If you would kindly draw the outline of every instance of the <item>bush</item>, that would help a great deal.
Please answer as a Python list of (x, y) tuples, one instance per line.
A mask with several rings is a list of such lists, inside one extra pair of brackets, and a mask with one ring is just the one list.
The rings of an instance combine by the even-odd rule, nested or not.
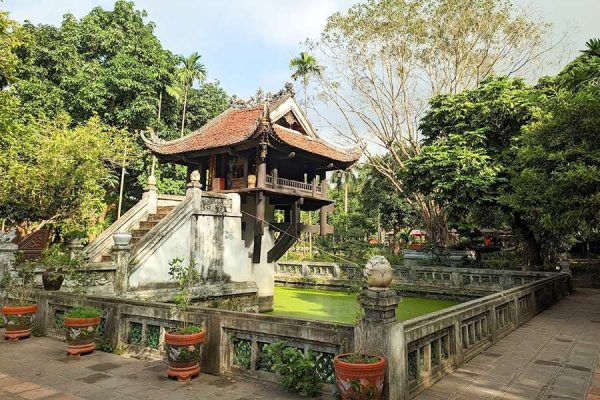
[(302, 396), (313, 397), (319, 394), (321, 390), (320, 385), (320, 379), (317, 372), (315, 362), (310, 358), (305, 357), (301, 350), (293, 347), (287, 346), (285, 342), (280, 341), (265, 346), (266, 357), (272, 361), (271, 370), (279, 375), (282, 385), (289, 391), (298, 393)]
[(98, 317), (103, 313), (99, 309), (91, 307), (77, 307), (70, 310), (65, 313), (65, 317), (74, 318), (91, 318)]

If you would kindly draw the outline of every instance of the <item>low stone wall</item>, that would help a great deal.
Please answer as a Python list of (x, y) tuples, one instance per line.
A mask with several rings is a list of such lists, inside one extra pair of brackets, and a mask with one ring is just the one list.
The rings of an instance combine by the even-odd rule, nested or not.
[[(283, 340), (290, 346), (298, 348), (308, 356), (315, 358), (317, 368), (326, 392), (333, 392), (334, 375), (333, 358), (336, 353), (354, 350), (354, 325), (311, 321), (218, 309), (192, 307), (185, 315), (188, 322), (201, 326), (206, 330), (206, 341), (203, 348), (202, 368), (205, 372), (218, 375), (243, 375), (254, 379), (274, 382), (278, 379), (269, 369), (269, 362), (264, 351), (267, 344)], [(112, 297), (95, 296), (77, 297), (67, 293), (37, 291), (35, 295), (38, 306), (35, 330), (42, 335), (64, 337), (63, 321), (64, 313), (71, 308), (83, 305), (97, 307), (103, 311), (99, 333), (99, 341), (109, 345), (113, 348), (143, 357), (164, 357), (163, 340), (165, 331), (182, 324), (184, 315), (175, 311), (169, 304)]]
[[(435, 266), (401, 265), (393, 267), (395, 271), (392, 286), (402, 294), (420, 297), (428, 297), (445, 298), (465, 301), (538, 280), (553, 275), (549, 272), (478, 269), (474, 268), (458, 268)], [(275, 280), (279, 285), (300, 286), (323, 286), (334, 290), (344, 289), (357, 283), (363, 276), (362, 268), (357, 266), (320, 262), (280, 262), (275, 265)]]
[(387, 362), (387, 375), (383, 399), (409, 399), (487, 348), (568, 293), (571, 287), (570, 274), (558, 273), (446, 309), (404, 322), (390, 320), (378, 321), (368, 313), (358, 325), (322, 322), (208, 308), (193, 307), (185, 314), (178, 313), (169, 304), (152, 301), (100, 296), (77, 297), (67, 293), (36, 291), (35, 295), (39, 309), (36, 320), (36, 331), (42, 335), (64, 336), (62, 322), (65, 311), (73, 307), (84, 305), (98, 307), (103, 311), (102, 322), (99, 330), (100, 340), (115, 348), (142, 356), (162, 357), (164, 332), (187, 321), (203, 327), (206, 331), (206, 341), (202, 353), (203, 371), (218, 375), (239, 375), (265, 381), (274, 381), (278, 378), (269, 371), (269, 361), (264, 346), (280, 340), (314, 358), (326, 392), (332, 392), (334, 380), (333, 358), (335, 354), (348, 351), (358, 351), (384, 355)]
[(457, 368), (545, 309), (569, 293), (571, 286), (569, 273), (560, 273), (504, 291), (404, 322), (404, 341), (406, 357), (406, 364), (398, 367), (405, 368), (407, 379), (406, 391), (410, 399), (424, 389), (430, 386), (446, 374)]

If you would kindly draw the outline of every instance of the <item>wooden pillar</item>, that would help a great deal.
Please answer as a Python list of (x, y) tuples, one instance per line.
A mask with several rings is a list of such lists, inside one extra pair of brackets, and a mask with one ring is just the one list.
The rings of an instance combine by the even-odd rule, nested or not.
[(262, 243), (262, 238), (264, 230), (263, 222), (265, 217), (265, 209), (266, 203), (264, 192), (260, 191), (256, 193), (256, 216), (254, 228), (254, 235), (253, 258), (252, 256), (253, 263), (261, 263)]
[[(326, 235), (327, 217), (327, 207), (320, 207), (320, 235)], [(321, 193), (321, 197), (327, 198), (327, 189), (328, 185), (326, 175), (326, 171), (322, 171), (320, 174)]]
[(278, 170), (277, 168), (273, 168), (272, 173), (273, 185), (273, 189), (275, 189), (277, 188)]
[(257, 177), (257, 187), (262, 188), (266, 187), (266, 162), (265, 160), (261, 160), (258, 166)]
[(249, 162), (247, 156), (245, 156), (243, 160), (243, 187), (247, 188), (248, 186), (248, 176)]
[(321, 193), (323, 197), (327, 197), (327, 192), (328, 184), (326, 174), (326, 172), (324, 171), (320, 173)]
[(208, 186), (206, 180), (207, 182), (206, 175), (206, 168), (204, 160), (202, 160), (199, 167), (200, 179), (201, 189), (203, 190), (207, 190)]

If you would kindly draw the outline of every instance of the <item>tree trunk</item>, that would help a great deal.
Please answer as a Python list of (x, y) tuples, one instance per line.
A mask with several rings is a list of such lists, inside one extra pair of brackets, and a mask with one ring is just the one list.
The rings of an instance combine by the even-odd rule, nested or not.
[(162, 99), (162, 88), (159, 94), (158, 106), (158, 110), (157, 121), (160, 122), (161, 117)]
[(513, 213), (514, 223), (514, 228), (522, 235), (527, 247), (527, 255), (528, 261), (526, 266), (526, 270), (541, 270), (543, 266), (542, 248), (541, 245), (536, 238), (533, 232), (521, 214), (517, 213)]
[(348, 185), (346, 181), (344, 184), (344, 210), (345, 214), (348, 214)]
[(307, 87), (308, 83), (306, 77), (307, 76), (303, 77), (304, 96), (304, 108), (305, 116), (307, 113)]
[(188, 91), (187, 86), (184, 92), (184, 99), (182, 116), (181, 133), (181, 137), (183, 137), (184, 133), (185, 119), (186, 115), (187, 99)]

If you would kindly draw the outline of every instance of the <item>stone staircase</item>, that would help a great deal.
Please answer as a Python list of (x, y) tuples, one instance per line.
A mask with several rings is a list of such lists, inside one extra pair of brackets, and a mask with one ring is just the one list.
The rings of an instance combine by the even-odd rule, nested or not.
[[(147, 221), (141, 221), (138, 228), (131, 230), (132, 238), (130, 245), (133, 246), (138, 242), (155, 226), (173, 210), (176, 206), (158, 206), (156, 214), (150, 214), (146, 220)], [(103, 254), (101, 260), (103, 262), (109, 262), (112, 260), (112, 256), (109, 252), (108, 254)]]

